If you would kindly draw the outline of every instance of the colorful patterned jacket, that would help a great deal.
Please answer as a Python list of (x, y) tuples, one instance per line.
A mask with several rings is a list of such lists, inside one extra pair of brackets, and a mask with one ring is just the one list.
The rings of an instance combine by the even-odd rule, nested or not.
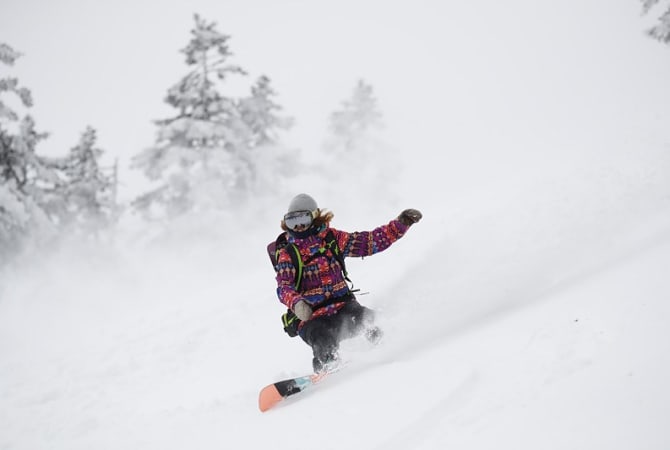
[[(317, 233), (302, 239), (295, 238), (289, 234), (288, 242), (298, 248), (304, 265), (299, 290), (295, 286), (297, 269), (293, 263), (286, 247), (280, 251), (277, 261), (277, 295), (282, 303), (292, 309), (298, 301), (305, 300), (314, 310), (313, 318), (335, 314), (346, 303), (342, 302), (332, 303), (333, 299), (345, 296), (350, 292), (338, 261), (331, 252), (324, 252), (319, 256), (309, 259), (325, 247), (325, 237), (329, 230), (334, 234), (340, 251), (343, 257), (365, 257), (383, 251), (405, 234), (409, 227), (397, 220), (392, 221), (371, 231), (356, 232), (350, 233), (323, 226)], [(319, 308), (325, 302), (327, 306)]]

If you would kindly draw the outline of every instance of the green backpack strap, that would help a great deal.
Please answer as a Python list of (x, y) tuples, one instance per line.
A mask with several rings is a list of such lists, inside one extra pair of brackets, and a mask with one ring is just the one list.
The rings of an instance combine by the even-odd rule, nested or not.
[(278, 263), (280, 251), (285, 248), (291, 259), (292, 264), (296, 268), (295, 289), (298, 290), (301, 282), (303, 269), (303, 263), (297, 248), (294, 243), (289, 243), (287, 238), (286, 233), (281, 233), (274, 242), (268, 245), (268, 251), (275, 270)]
[(292, 243), (287, 243), (286, 249), (291, 259), (293, 265), (296, 269), (295, 282), (295, 290), (298, 291), (301, 283), (304, 265), (298, 249), (296, 245)]

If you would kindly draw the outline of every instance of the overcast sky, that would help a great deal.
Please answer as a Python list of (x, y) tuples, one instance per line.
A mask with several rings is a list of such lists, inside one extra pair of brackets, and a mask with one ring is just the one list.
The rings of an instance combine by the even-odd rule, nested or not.
[[(323, 141), (329, 114), (349, 96), (358, 78), (372, 84), (385, 119), (387, 139), (399, 148), (434, 147), (439, 153), (465, 144), (480, 148), (490, 143), (472, 143), (485, 131), (494, 143), (513, 135), (512, 149), (519, 139), (565, 139), (571, 126), (580, 127), (596, 112), (612, 114), (601, 134), (618, 127), (632, 111), (648, 111), (668, 103), (659, 99), (655, 78), (642, 85), (629, 83), (645, 71), (652, 77), (666, 77), (670, 66), (670, 54), (658, 43), (640, 47), (643, 24), (634, 22), (641, 10), (638, 0), (585, 0), (577, 11), (571, 2), (548, 0), (508, 0), (484, 7), (477, 2), (432, 0), (393, 1), (379, 0), (283, 0), (128, 0), (106, 1), (68, 0), (2, 0), (0, 7), (0, 39), (24, 54), (9, 71), (34, 93), (35, 105), (32, 112), (40, 129), (53, 134), (38, 150), (49, 155), (63, 154), (76, 143), (87, 124), (98, 130), (99, 145), (112, 157), (128, 158), (154, 143), (154, 120), (173, 116), (175, 112), (162, 101), (168, 89), (187, 72), (181, 50), (189, 41), (194, 12), (218, 24), (218, 30), (231, 36), (232, 61), (250, 72), (229, 89), (248, 88), (259, 75), (269, 75), (286, 114), (296, 118), (296, 126), (286, 138), (287, 143), (309, 151)], [(648, 54), (636, 62), (639, 51), (658, 53), (659, 66), (650, 71)], [(611, 52), (613, 39), (619, 40), (617, 55)]]
[(165, 93), (187, 70), (180, 50), (189, 41), (194, 12), (217, 24), (220, 31), (231, 36), (229, 43), (235, 57), (230, 61), (248, 69), (249, 77), (238, 81), (246, 87), (262, 74), (269, 76), (287, 113), (298, 120), (293, 137), (301, 145), (315, 145), (322, 135), (327, 115), (349, 96), (357, 80), (363, 78), (374, 86), (388, 116), (411, 108), (413, 94), (405, 88), (420, 81), (433, 82), (446, 63), (436, 50), (445, 17), (439, 2), (390, 2), (326, 1), (210, 0), (180, 1), (168, 0), (93, 2), (81, 0), (3, 0), (0, 17), (1, 39), (24, 54), (12, 70), (35, 95), (34, 113), (40, 128), (54, 133), (44, 148), (70, 147), (89, 123), (99, 130), (99, 144), (116, 153), (133, 154), (153, 142), (153, 120), (172, 115), (173, 111), (162, 101)]

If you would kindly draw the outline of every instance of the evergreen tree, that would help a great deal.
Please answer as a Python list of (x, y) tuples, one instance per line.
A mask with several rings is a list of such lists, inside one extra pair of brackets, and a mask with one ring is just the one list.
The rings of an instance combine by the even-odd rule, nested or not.
[(253, 140), (248, 126), (242, 118), (236, 100), (221, 94), (219, 90), (220, 84), (232, 75), (246, 75), (245, 71), (238, 66), (227, 63), (231, 54), (228, 44), (229, 37), (217, 31), (215, 23), (209, 23), (196, 15), (191, 40), (183, 50), (190, 70), (176, 85), (169, 89), (166, 102), (179, 111), (176, 117), (155, 122), (159, 128), (156, 144), (133, 158), (133, 167), (142, 169), (149, 179), (156, 181), (158, 185), (155, 189), (137, 198), (133, 203), (137, 209), (147, 212), (155, 207), (170, 216), (179, 215), (192, 210), (214, 206), (221, 207), (227, 194), (245, 189), (251, 176), (251, 168), (243, 155)]
[(97, 137), (95, 129), (89, 126), (83, 132), (78, 144), (72, 148), (66, 157), (53, 163), (59, 167), (62, 176), (50, 190), (53, 201), (49, 204), (52, 215), (56, 216), (62, 225), (88, 234), (92, 234), (109, 225), (115, 220), (118, 208), (116, 204), (115, 191), (115, 174), (106, 174), (99, 162), (104, 151), (96, 146)]
[[(0, 93), (7, 92), (12, 92), (17, 96), (25, 107), (32, 107), (32, 97), (29, 90), (18, 85), (18, 79), (6, 77), (0, 80)], [(0, 61), (8, 66), (12, 66), (21, 55), (6, 44), (0, 42)], [(18, 120), (18, 116), (0, 97), (0, 120), (5, 120), (14, 121)]]
[[(361, 192), (384, 192), (387, 202), (395, 202), (398, 197), (398, 188), (397, 177), (402, 173), (403, 167), (398, 157), (400, 153), (396, 148), (384, 141), (383, 136), (378, 132), (382, 127), (382, 114), (372, 86), (360, 79), (354, 87), (350, 98), (342, 103), (342, 107), (331, 114), (329, 123), (331, 134), (323, 147), (325, 151), (320, 157), (319, 164), (328, 167), (329, 177), (339, 194), (356, 196)], [(350, 173), (355, 173), (356, 177), (352, 179)], [(374, 197), (370, 199), (374, 204)]]
[[(29, 109), (32, 105), (32, 97), (28, 88), (20, 87), (17, 78), (3, 77), (0, 81), (0, 252), (5, 252), (9, 249), (16, 249), (31, 232), (41, 233), (54, 230), (42, 208), (44, 189), (44, 184), (54, 180), (56, 176), (54, 168), (47, 159), (37, 155), (35, 151), (37, 144), (48, 136), (36, 130), (34, 120), (28, 115), (21, 117), (4, 99), (4, 94), (12, 94), (19, 102), (19, 106)], [(0, 43), (0, 62), (8, 66), (12, 65), (21, 55), (6, 44)]]
[(373, 128), (381, 126), (381, 121), (382, 115), (378, 108), (377, 101), (373, 93), (372, 85), (366, 84), (363, 80), (359, 80), (354, 89), (351, 99), (343, 102), (343, 108), (332, 113), (330, 117), (330, 129), (334, 136), (336, 141), (336, 146), (342, 147), (346, 150), (352, 150)]
[[(19, 122), (19, 115), (0, 96), (0, 181), (4, 184), (11, 184), (13, 188), (23, 190), (28, 182), (28, 173), (33, 161), (31, 149), (39, 138), (34, 131), (34, 121), (28, 116)], [(28, 108), (33, 104), (30, 91), (26, 88), (20, 87), (17, 78), (4, 77), (0, 79), (0, 94), (11, 93), (17, 97), (23, 107)], [(12, 66), (21, 55), (6, 44), (0, 44), (0, 62)]]
[[(667, 2), (664, 13), (658, 18), (658, 23), (647, 31), (647, 34), (651, 37), (663, 43), (670, 44), (670, 2)], [(643, 4), (643, 13), (645, 14), (649, 13), (651, 9), (659, 3), (659, 0), (641, 0)]]
[(253, 148), (260, 146), (275, 145), (279, 142), (277, 134), (279, 129), (289, 129), (292, 125), (292, 119), (278, 115), (283, 108), (272, 100), (276, 95), (270, 84), (270, 79), (266, 76), (260, 76), (251, 90), (251, 96), (244, 98), (240, 101), (240, 109), (242, 118), (249, 128), (251, 132), (252, 141), (247, 144)]

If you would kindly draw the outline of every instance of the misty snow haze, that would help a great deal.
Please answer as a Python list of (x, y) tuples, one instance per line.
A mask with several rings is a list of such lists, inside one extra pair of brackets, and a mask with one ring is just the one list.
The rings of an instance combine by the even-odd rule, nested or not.
[[(197, 13), (230, 37), (231, 59), (251, 73), (246, 82), (268, 75), (284, 114), (295, 122), (280, 134), (285, 159), (264, 155), (254, 192), (221, 210), (188, 214), (172, 220), (147, 221), (126, 209), (116, 230), (92, 239), (50, 239), (0, 269), (0, 448), (11, 450), (58, 449), (317, 448), (386, 449), (670, 449), (670, 390), (669, 287), (670, 247), (670, 48), (644, 36), (651, 17), (641, 16), (637, 0), (436, 2), (271, 1), (66, 3), (10, 0), (0, 5), (0, 39), (23, 54), (8, 71), (32, 91), (35, 104), (31, 111), (40, 130), (52, 132), (37, 148), (40, 154), (57, 157), (76, 144), (86, 125), (94, 128), (107, 165), (119, 159), (120, 201), (127, 203), (147, 189), (145, 174), (130, 167), (132, 158), (155, 144), (156, 121), (176, 114), (162, 99), (186, 71), (182, 53)], [(268, 383), (311, 371), (311, 349), (282, 331), (274, 274), (264, 247), (280, 233), (279, 223), (292, 196), (305, 191), (334, 213), (333, 227), (349, 231), (373, 229), (410, 207), (419, 209), (425, 217), (387, 251), (362, 260), (347, 259), (347, 268), (364, 304), (377, 310), (385, 338), (376, 348), (354, 339), (341, 347), (348, 366), (313, 389), (264, 414), (258, 411), (257, 392)], [(359, 79), (372, 86), (382, 116), (380, 126), (353, 151), (334, 151), (328, 128), (329, 115), (348, 100)]]

